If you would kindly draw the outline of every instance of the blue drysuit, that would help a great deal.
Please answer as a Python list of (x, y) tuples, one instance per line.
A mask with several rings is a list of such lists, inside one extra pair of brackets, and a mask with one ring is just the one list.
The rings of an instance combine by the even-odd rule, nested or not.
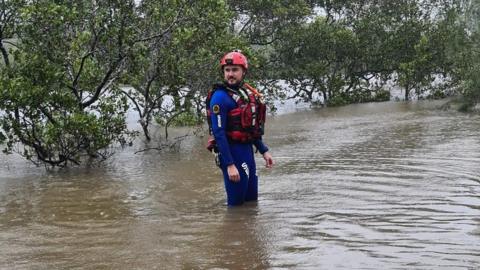
[[(237, 104), (224, 88), (217, 88), (212, 97), (210, 103), (212, 130), (219, 152), (220, 167), (223, 173), (228, 205), (239, 205), (247, 201), (253, 201), (258, 199), (258, 178), (256, 174), (256, 166), (254, 157), (253, 144), (261, 154), (269, 151), (260, 138), (251, 143), (240, 143), (229, 141), (226, 134), (227, 121), (228, 121), (227, 115), (229, 111), (236, 108)], [(227, 171), (227, 166), (234, 163), (240, 174), (240, 182), (234, 182), (230, 180)]]

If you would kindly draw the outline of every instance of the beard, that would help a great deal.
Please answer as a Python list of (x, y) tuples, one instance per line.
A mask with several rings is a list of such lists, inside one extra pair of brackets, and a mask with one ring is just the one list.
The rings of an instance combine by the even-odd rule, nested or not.
[[(226, 85), (231, 88), (238, 89), (241, 85), (243, 80), (242, 79), (238, 80), (237, 79), (233, 77), (229, 77), (225, 82)], [(230, 83), (230, 81), (233, 81), (233, 83)]]
[(231, 84), (228, 82), (226, 82), (226, 85), (231, 88), (233, 89), (237, 89), (241, 86), (241, 82), (236, 82), (238, 83)]

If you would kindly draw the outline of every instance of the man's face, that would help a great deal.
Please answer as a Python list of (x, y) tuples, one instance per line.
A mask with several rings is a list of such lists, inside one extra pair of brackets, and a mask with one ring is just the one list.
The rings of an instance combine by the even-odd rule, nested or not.
[(227, 65), (223, 67), (224, 78), (228, 85), (235, 85), (241, 82), (243, 78), (244, 74), (243, 68), (241, 66), (235, 65)]

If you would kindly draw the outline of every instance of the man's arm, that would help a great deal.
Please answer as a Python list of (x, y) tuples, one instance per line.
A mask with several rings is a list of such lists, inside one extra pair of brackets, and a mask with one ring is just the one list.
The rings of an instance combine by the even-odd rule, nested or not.
[(256, 148), (262, 155), (270, 149), (263, 143), (263, 142), (261, 138), (259, 139), (257, 139), (253, 141), (253, 143)]
[(264, 144), (261, 138), (256, 140), (253, 143), (258, 151), (262, 154), (263, 158), (264, 158), (266, 167), (269, 168), (273, 167), (274, 163), (274, 161), (271, 155), (268, 151), (269, 151), (268, 147)]
[(227, 102), (228, 94), (222, 91), (216, 91), (213, 95), (210, 104), (212, 131), (222, 159), (225, 165), (229, 165), (234, 164), (227, 138), (226, 131), (227, 118), (228, 110)]

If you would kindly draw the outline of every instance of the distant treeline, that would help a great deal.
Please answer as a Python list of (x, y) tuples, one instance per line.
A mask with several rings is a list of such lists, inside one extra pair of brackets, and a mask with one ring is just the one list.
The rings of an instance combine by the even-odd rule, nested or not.
[(142, 1), (126, 0), (10, 0), (0, 2), (0, 141), (5, 147), (5, 153), (17, 152), (33, 162), (57, 166), (80, 163), (87, 158), (107, 158), (109, 146), (128, 143), (138, 134), (127, 129), (125, 122), (126, 111), (132, 107), (138, 115), (144, 138), (150, 140), (150, 127), (153, 120), (166, 126), (201, 121), (205, 95), (211, 85), (221, 78), (217, 60), (228, 50), (240, 49), (248, 56), (251, 63), (248, 79), (266, 93), (269, 99), (290, 98), (329, 106), (390, 99), (388, 84), (403, 88), (405, 100), (421, 96), (442, 97), (448, 94), (460, 94), (469, 107), (480, 101), (480, 0), (431, 0), (419, 1), (355, 0), (351, 1), (249, 0), (236, 1), (208, 0), (146, 0)]

